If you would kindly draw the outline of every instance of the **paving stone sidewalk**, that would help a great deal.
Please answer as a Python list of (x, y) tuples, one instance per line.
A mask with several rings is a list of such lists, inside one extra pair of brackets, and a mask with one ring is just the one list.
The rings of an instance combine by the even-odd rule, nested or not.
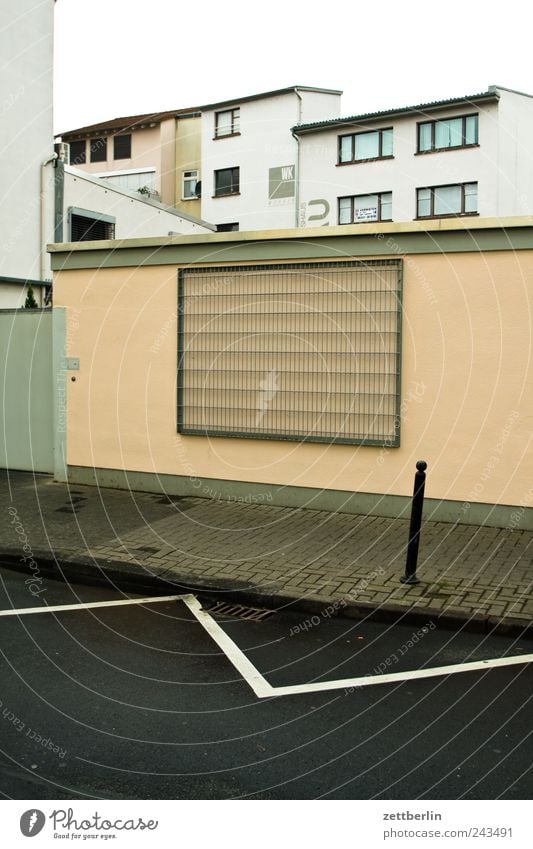
[(404, 568), (409, 521), (196, 498), (176, 498), (160, 495), (55, 483), (49, 476), (3, 472), (0, 500), (0, 558), (14, 563), (31, 554), (39, 564), (56, 559), (73, 581), (80, 566), (94, 570), (95, 576), (107, 568), (187, 586), (201, 585), (233, 596), (252, 594), (268, 603), (294, 602), (318, 611), (333, 605), (335, 612), (356, 616), (370, 612), (425, 616), (466, 623), (481, 630), (522, 629), (532, 625), (533, 532), (506, 529), (483, 528), (426, 521), (422, 528), (418, 570), (420, 585), (408, 587), (399, 582)]

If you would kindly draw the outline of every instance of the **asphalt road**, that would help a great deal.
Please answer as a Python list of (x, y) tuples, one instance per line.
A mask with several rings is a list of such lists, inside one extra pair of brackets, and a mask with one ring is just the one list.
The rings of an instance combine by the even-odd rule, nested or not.
[[(525, 799), (531, 796), (531, 698), (533, 678), (531, 663), (425, 679), (259, 699), (183, 602), (169, 602), (0, 618), (0, 791), (6, 799), (232, 799), (371, 799)], [(278, 686), (405, 671), (533, 652), (533, 642), (438, 630), (430, 620), (419, 627), (374, 623), (285, 611), (258, 623), (222, 617), (216, 619), (271, 685)], [(39, 596), (32, 596), (23, 574), (0, 569), (0, 609), (121, 599), (125, 596), (112, 587), (69, 586), (47, 580)]]

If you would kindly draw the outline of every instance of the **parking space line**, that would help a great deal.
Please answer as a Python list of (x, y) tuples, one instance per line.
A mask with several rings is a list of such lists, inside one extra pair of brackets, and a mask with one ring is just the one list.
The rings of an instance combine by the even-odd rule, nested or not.
[(259, 698), (274, 697), (330, 691), (340, 689), (354, 690), (361, 687), (435, 677), (467, 672), (486, 670), (491, 668), (531, 663), (533, 659), (533, 654), (491, 659), (401, 672), (362, 676), (350, 678), (283, 686), (271, 686), (234, 642), (202, 606), (193, 595), (182, 598), (191, 611), (208, 632)]
[(265, 698), (276, 694), (276, 688), (272, 687), (235, 643), (203, 607), (193, 594), (181, 598), (202, 626), (221, 649), (225, 655), (259, 698)]
[(338, 689), (354, 690), (360, 687), (390, 683), (395, 683), (468, 672), (486, 670), (492, 668), (531, 663), (533, 659), (533, 654), (524, 655), (469, 662), (438, 667), (416, 669), (411, 671), (372, 675), (332, 681), (314, 682), (307, 684), (274, 687), (272, 695), (278, 696), (320, 692)]
[(93, 602), (62, 605), (45, 605), (36, 607), (17, 609), (10, 609), (0, 610), (0, 617), (5, 616), (18, 616), (45, 613), (73, 611), (74, 610), (84, 610), (103, 607), (121, 606), (137, 604), (152, 604), (167, 601), (185, 599), (184, 595), (171, 595), (167, 596), (148, 597), (137, 599), (125, 599), (110, 601)]

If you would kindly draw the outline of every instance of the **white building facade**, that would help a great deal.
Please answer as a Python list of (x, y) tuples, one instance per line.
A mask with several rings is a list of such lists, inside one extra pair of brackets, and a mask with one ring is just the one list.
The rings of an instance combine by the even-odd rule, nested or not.
[[(49, 305), (52, 281), (47, 245), (57, 241), (160, 236), (212, 232), (213, 228), (191, 215), (180, 213), (171, 206), (147, 200), (133, 189), (129, 192), (69, 168), (57, 157), (62, 145), (54, 145), (53, 124), (53, 50), (54, 0), (3, 0), (0, 33), (0, 55), (3, 59), (0, 92), (0, 309), (15, 309), (24, 306), (30, 284), (38, 307)], [(174, 158), (174, 117), (163, 134), (157, 125), (157, 161), (160, 172), (170, 171)], [(152, 151), (148, 150), (146, 162), (152, 163)], [(174, 200), (173, 187), (169, 197)]]
[(183, 234), (208, 234), (216, 230), (216, 228), (156, 201), (140, 199), (133, 193), (89, 175), (77, 169), (65, 166), (64, 174), (62, 233), (56, 232), (56, 241), (87, 241), (97, 239), (121, 239)]
[(0, 33), (0, 55), (2, 59), (2, 78), (0, 96), (0, 308), (17, 306), (24, 303), (29, 281), (32, 285), (37, 303), (42, 304), (45, 290), (51, 283), (50, 266), (45, 244), (53, 239), (54, 165), (54, 149), (52, 119), (52, 92), (53, 0), (3, 0)]
[(533, 97), (492, 85), (488, 91), (478, 95), (389, 111), (299, 125), (292, 129), (299, 141), (298, 175), (299, 225), (303, 227), (350, 224), (374, 221), (402, 221), (464, 216), (503, 217), (533, 213), (533, 154), (529, 143), (533, 129)]
[(293, 87), (275, 91), (202, 106), (201, 175), (201, 217), (223, 230), (255, 230), (293, 227), (297, 225), (297, 162), (298, 144), (291, 132), (291, 127), (298, 124), (315, 121), (340, 114), (340, 91), (305, 87)]

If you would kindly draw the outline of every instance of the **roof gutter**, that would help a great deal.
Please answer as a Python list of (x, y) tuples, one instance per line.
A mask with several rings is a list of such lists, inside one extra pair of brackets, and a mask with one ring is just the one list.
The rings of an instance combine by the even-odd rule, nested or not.
[[(292, 127), (291, 129), (291, 133), (296, 142), (297, 148), (297, 152), (295, 168), (295, 226), (299, 227), (299, 212), (300, 180), (300, 139), (294, 132)], [(294, 91), (299, 100), (298, 107), (298, 122), (299, 124), (302, 117), (302, 98), (297, 88), (295, 88)]]

